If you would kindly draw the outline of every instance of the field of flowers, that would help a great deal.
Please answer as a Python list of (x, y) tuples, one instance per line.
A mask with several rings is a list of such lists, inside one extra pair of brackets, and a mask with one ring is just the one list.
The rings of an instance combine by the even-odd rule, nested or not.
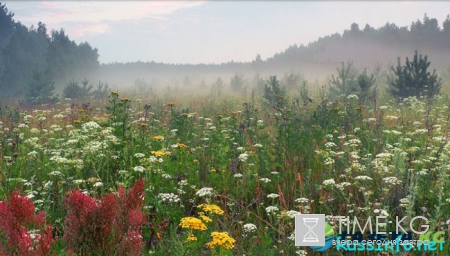
[[(319, 255), (310, 248), (294, 246), (294, 215), (300, 213), (322, 213), (328, 216), (349, 215), (362, 219), (382, 215), (392, 218), (406, 216), (405, 222), (418, 215), (427, 216), (431, 230), (450, 232), (450, 123), (450, 99), (445, 94), (431, 101), (409, 98), (400, 103), (386, 99), (362, 104), (355, 94), (332, 102), (319, 94), (309, 102), (296, 95), (277, 99), (273, 105), (257, 97), (251, 99), (200, 96), (187, 98), (163, 96), (134, 97), (113, 91), (105, 101), (82, 103), (66, 99), (56, 105), (40, 105), (32, 108), (2, 107), (0, 111), (0, 255), (9, 255), (245, 255)], [(447, 255), (449, 248), (446, 244), (442, 255)], [(328, 255), (340, 255), (335, 251), (329, 250)], [(327, 218), (336, 229), (338, 224)], [(396, 230), (388, 224), (385, 230)]]

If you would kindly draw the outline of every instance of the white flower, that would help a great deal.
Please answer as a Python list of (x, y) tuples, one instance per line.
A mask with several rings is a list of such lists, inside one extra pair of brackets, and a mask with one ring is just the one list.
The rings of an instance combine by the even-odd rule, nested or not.
[(354, 178), (356, 180), (374, 180), (372, 178), (368, 176), (361, 175)]
[(52, 176), (61, 176), (62, 175), (60, 171), (53, 171), (49, 174)]
[(137, 166), (133, 168), (134, 170), (134, 171), (138, 172), (142, 172), (141, 173), (145, 171), (145, 168), (142, 166)]
[(333, 179), (327, 179), (329, 180), (324, 180), (323, 183), (323, 185), (327, 186), (328, 185), (334, 185), (335, 184), (335, 180)]
[(241, 178), (243, 175), (239, 173), (235, 173), (237, 174), (234, 174), (234, 178)]
[(271, 198), (272, 199), (277, 198), (280, 196), (278, 194), (272, 193), (268, 195), (267, 194), (267, 198)]
[(244, 153), (243, 153), (241, 154), (240, 154), (238, 158), (240, 160), (238, 161), (245, 162), (248, 158), (248, 154)]
[(180, 202), (180, 198), (176, 195), (172, 193), (159, 193), (158, 196), (163, 202), (171, 204), (172, 203), (176, 203)]
[(272, 181), (271, 180), (267, 178), (260, 178), (260, 181), (264, 183), (268, 183)]
[(261, 148), (263, 147), (263, 145), (258, 143), (254, 145), (254, 147)]
[(309, 199), (307, 198), (299, 198), (295, 199), (295, 202), (298, 203), (308, 203), (309, 201)]
[(214, 194), (213, 188), (207, 187), (203, 187), (205, 188), (202, 188), (196, 192), (196, 196), (203, 197), (215, 196), (215, 192)]
[(243, 229), (244, 233), (251, 233), (256, 231), (257, 230), (257, 226), (251, 223), (248, 223), (243, 225)]
[(299, 212), (294, 210), (290, 210), (286, 212), (285, 211), (286, 216), (292, 219), (296, 217), (294, 216), (301, 213)]
[(145, 157), (145, 154), (141, 153), (136, 153), (133, 155), (137, 158), (141, 158)]
[(92, 186), (97, 187), (102, 187), (103, 185), (103, 183), (101, 182), (97, 182)]
[(279, 210), (279, 208), (275, 206), (269, 206), (266, 208), (265, 209), (268, 214), (278, 212)]

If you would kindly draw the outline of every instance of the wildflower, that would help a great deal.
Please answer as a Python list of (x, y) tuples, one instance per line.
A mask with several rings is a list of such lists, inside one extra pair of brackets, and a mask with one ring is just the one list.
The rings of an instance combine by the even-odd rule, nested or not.
[(182, 218), (180, 223), (179, 226), (181, 226), (183, 228), (197, 230), (205, 230), (207, 229), (205, 224), (200, 219), (193, 217), (186, 217)]
[(164, 140), (164, 136), (162, 136), (158, 135), (160, 136), (154, 136), (153, 139), (157, 141), (161, 141)]
[(272, 181), (271, 180), (267, 178), (260, 178), (260, 181), (264, 183), (268, 183)]
[(202, 204), (197, 206), (197, 208), (199, 208), (208, 213), (213, 214), (219, 215), (223, 215), (224, 211), (219, 207), (217, 205), (211, 204)]
[(294, 201), (297, 203), (308, 203), (309, 201), (309, 199), (307, 198), (298, 198)]
[(239, 161), (243, 162), (247, 161), (248, 157), (248, 154), (244, 153), (240, 154), (238, 158), (239, 158)]
[(327, 179), (329, 180), (324, 180), (323, 183), (323, 185), (327, 186), (328, 185), (334, 185), (335, 184), (335, 180), (333, 179)]
[(92, 186), (97, 187), (102, 187), (103, 185), (103, 183), (101, 182), (97, 182)]
[(196, 196), (203, 197), (215, 196), (215, 194), (212, 188), (207, 187), (203, 187), (205, 188), (202, 188), (196, 192)]
[(60, 171), (53, 171), (49, 174), (52, 176), (61, 176), (62, 175)]
[(121, 99), (123, 100), (121, 101), (125, 102), (129, 101), (129, 98), (127, 97), (125, 97)]
[(274, 199), (279, 197), (279, 195), (274, 193), (270, 193), (272, 194), (267, 195), (267, 199), (268, 198)]
[(172, 203), (176, 203), (180, 202), (180, 198), (176, 195), (172, 193), (160, 193), (159, 192), (158, 197), (162, 199), (163, 202), (171, 204)]
[(118, 95), (119, 94), (118, 91), (111, 91), (111, 95)]
[(234, 247), (235, 239), (231, 238), (228, 234), (227, 232), (213, 232), (212, 231), (211, 236), (213, 240), (205, 245), (212, 249), (213, 249), (218, 245), (226, 249), (233, 249)]
[(300, 214), (300, 212), (294, 210), (291, 210), (287, 211), (282, 213), (284, 214), (281, 214), (291, 219), (295, 218), (295, 215)]
[(141, 153), (136, 153), (135, 152), (134, 157), (139, 158), (141, 158), (145, 157), (145, 154)]
[(167, 105), (170, 107), (172, 107), (176, 104), (175, 103), (171, 101), (171, 103), (170, 101)]
[(244, 233), (251, 233), (256, 231), (257, 229), (256, 225), (255, 225), (251, 223), (248, 223), (243, 225), (243, 229)]
[(90, 177), (92, 178), (88, 178), (88, 182), (93, 183), (99, 181), (100, 181), (100, 179), (96, 177)]
[(361, 175), (356, 177), (353, 179), (358, 180), (370, 180), (368, 181), (373, 180), (372, 178), (368, 176)]
[(201, 218), (203, 222), (204, 221), (205, 223), (209, 223), (212, 222), (212, 219), (207, 216), (205, 216), (203, 212), (199, 212), (199, 218)]
[(241, 178), (243, 175), (239, 173), (237, 173), (233, 175), (235, 179), (236, 178)]
[(158, 157), (161, 157), (165, 155), (165, 153), (160, 151), (151, 151), (151, 154)]
[(143, 166), (137, 166), (132, 169), (136, 172), (140, 172), (143, 173), (145, 169)]
[(268, 214), (272, 213), (280, 211), (279, 210), (279, 208), (275, 206), (270, 206), (265, 209)]
[(189, 234), (186, 240), (186, 242), (197, 241), (198, 240), (197, 237), (196, 238), (193, 234)]

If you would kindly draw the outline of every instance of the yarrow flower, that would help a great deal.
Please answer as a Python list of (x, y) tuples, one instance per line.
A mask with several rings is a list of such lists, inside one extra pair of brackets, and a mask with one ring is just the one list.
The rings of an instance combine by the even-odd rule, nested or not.
[(202, 188), (196, 192), (196, 196), (203, 197), (215, 196), (215, 194), (212, 188), (208, 187), (203, 187), (205, 188)]
[(257, 230), (257, 226), (251, 223), (248, 223), (243, 225), (243, 229), (244, 233), (251, 233), (256, 231)]
[(272, 194), (268, 194), (267, 197), (268, 198), (275, 199), (273, 198), (278, 198), (279, 196), (279, 194), (271, 193)]
[(323, 185), (327, 186), (328, 185), (334, 185), (335, 184), (335, 180), (333, 179), (327, 179), (329, 180), (324, 180), (323, 183)]
[(243, 153), (241, 154), (240, 154), (238, 158), (240, 160), (238, 161), (245, 162), (248, 158), (248, 154), (244, 153)]
[(275, 206), (270, 206), (265, 209), (268, 214), (274, 213), (279, 211), (279, 208)]
[(145, 168), (142, 166), (137, 166), (133, 168), (135, 172), (142, 172), (140, 173), (144, 172)]

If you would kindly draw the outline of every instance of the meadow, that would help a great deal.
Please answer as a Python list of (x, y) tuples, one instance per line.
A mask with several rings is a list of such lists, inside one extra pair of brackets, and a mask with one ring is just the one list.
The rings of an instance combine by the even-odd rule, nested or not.
[[(322, 89), (307, 98), (300, 92), (294, 92), (269, 102), (258, 95), (194, 96), (184, 97), (180, 94), (142, 95), (112, 90), (107, 99), (92, 102), (65, 99), (55, 104), (38, 105), (31, 107), (2, 106), (0, 113), (1, 148), (0, 205), (0, 251), (2, 255), (301, 255), (320, 255), (311, 248), (294, 246), (294, 218), (296, 214), (317, 213), (326, 214), (328, 223), (337, 231), (338, 225), (332, 216), (355, 216), (362, 220), (380, 215), (392, 220), (400, 216), (407, 223), (416, 216), (427, 216), (431, 231), (444, 231), (446, 238), (450, 236), (450, 139), (449, 135), (450, 101), (448, 93), (442, 93), (431, 100), (412, 97), (399, 102), (383, 94), (377, 100), (361, 102), (356, 94), (329, 100)], [(323, 253), (327, 255), (349, 255), (332, 248)], [(446, 243), (443, 251), (434, 254), (448, 255), (450, 246)], [(395, 230), (394, 224), (387, 224), (382, 230)], [(358, 255), (372, 255), (373, 252), (358, 252)]]

